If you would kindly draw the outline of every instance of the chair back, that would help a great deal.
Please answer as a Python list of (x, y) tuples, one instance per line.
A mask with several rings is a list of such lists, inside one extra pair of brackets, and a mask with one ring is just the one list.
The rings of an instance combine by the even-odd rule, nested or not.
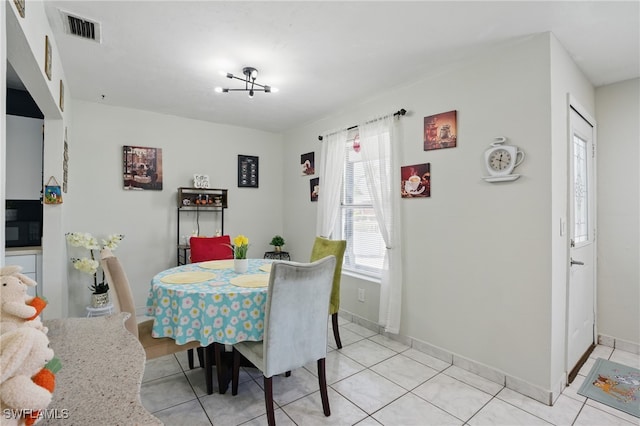
[(264, 376), (269, 377), (299, 368), (310, 362), (326, 357), (327, 343), (327, 314), (336, 260), (334, 256), (328, 256), (316, 262), (310, 263), (301, 263), (284, 261), (272, 263), (265, 312), (265, 328), (263, 343)]
[(321, 237), (316, 237), (312, 251), (310, 261), (313, 262), (327, 256), (332, 255), (336, 257), (336, 262), (331, 296), (330, 301), (329, 313), (334, 314), (339, 311), (340, 301), (340, 290), (341, 274), (344, 255), (346, 248), (347, 240), (332, 240)]
[(192, 264), (205, 261), (233, 259), (234, 257), (229, 235), (225, 235), (218, 237), (190, 237), (190, 255)]
[(103, 249), (101, 252), (101, 264), (112, 296), (115, 309), (116, 312), (127, 312), (131, 314), (129, 318), (125, 321), (125, 327), (138, 339), (138, 330), (134, 300), (129, 282), (127, 277), (118, 258), (114, 256), (110, 249)]

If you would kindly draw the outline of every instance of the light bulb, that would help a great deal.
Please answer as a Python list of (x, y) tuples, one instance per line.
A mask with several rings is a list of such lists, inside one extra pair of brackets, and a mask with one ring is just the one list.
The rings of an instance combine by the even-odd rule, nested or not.
[(254, 94), (254, 92), (255, 91), (251, 90), (249, 92), (249, 98), (253, 98)]
[(271, 87), (270, 90), (272, 93), (276, 93), (279, 92), (279, 89), (275, 87)]
[(217, 93), (222, 93), (223, 91), (224, 90), (220, 87), (215, 87), (214, 91)]
[(258, 74), (257, 69), (256, 71), (255, 69), (251, 71), (251, 77), (254, 81), (256, 79)]

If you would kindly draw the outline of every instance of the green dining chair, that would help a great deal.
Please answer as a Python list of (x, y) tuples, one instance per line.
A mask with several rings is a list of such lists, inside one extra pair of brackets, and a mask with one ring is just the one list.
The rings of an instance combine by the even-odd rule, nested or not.
[(344, 255), (346, 248), (347, 240), (332, 240), (321, 237), (316, 237), (312, 250), (310, 262), (313, 262), (327, 256), (332, 255), (336, 257), (336, 262), (330, 301), (329, 313), (331, 316), (334, 336), (338, 349), (342, 349), (338, 326), (338, 315), (340, 303), (340, 290), (341, 274)]

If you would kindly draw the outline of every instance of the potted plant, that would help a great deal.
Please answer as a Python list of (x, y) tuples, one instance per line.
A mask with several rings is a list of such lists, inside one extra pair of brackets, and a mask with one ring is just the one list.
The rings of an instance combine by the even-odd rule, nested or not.
[(125, 236), (121, 234), (113, 234), (108, 236), (106, 240), (102, 238), (102, 244), (98, 244), (98, 239), (89, 233), (75, 232), (65, 234), (67, 241), (71, 247), (79, 248), (84, 250), (88, 250), (90, 256), (74, 257), (70, 258), (74, 268), (89, 275), (93, 278), (93, 284), (88, 287), (92, 291), (91, 298), (91, 307), (95, 308), (99, 308), (109, 304), (108, 284), (105, 279), (104, 271), (102, 271), (102, 279), (98, 280), (98, 273), (100, 268), (100, 264), (96, 258), (94, 251), (99, 251), (106, 248), (114, 251)]
[(89, 287), (92, 291), (92, 298), (91, 305), (94, 307), (100, 307), (105, 305), (109, 303), (109, 297), (108, 293), (109, 287), (108, 283), (104, 282), (95, 283)]
[(283, 237), (279, 235), (275, 235), (272, 239), (270, 243), (270, 245), (274, 246), (275, 251), (277, 252), (281, 251), (281, 247), (285, 245), (285, 241)]
[(234, 244), (233, 248), (234, 254), (234, 268), (235, 272), (240, 273), (246, 273), (248, 266), (247, 252), (249, 244), (249, 238), (241, 234), (234, 238), (233, 242)]

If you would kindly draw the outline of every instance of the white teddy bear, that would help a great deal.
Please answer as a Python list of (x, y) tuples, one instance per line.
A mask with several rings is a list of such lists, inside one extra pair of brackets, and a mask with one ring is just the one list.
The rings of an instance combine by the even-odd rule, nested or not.
[(24, 325), (38, 329), (46, 333), (48, 330), (43, 325), (39, 317), (40, 313), (47, 303), (41, 298), (27, 295), (27, 291), (28, 287), (37, 286), (36, 282), (20, 272), (23, 269), (19, 266), (5, 266), (0, 269), (0, 334), (6, 333)]
[[(52, 400), (52, 393), (48, 390), (33, 381), (33, 377), (44, 369), (45, 365), (54, 358), (54, 352), (49, 347), (49, 339), (42, 331), (29, 327), (22, 327), (0, 335), (0, 408), (3, 414), (2, 425), (23, 425), (27, 421), (34, 423), (29, 419), (22, 418), (20, 414), (27, 414), (46, 409)], [(7, 417), (6, 413), (14, 414)]]

